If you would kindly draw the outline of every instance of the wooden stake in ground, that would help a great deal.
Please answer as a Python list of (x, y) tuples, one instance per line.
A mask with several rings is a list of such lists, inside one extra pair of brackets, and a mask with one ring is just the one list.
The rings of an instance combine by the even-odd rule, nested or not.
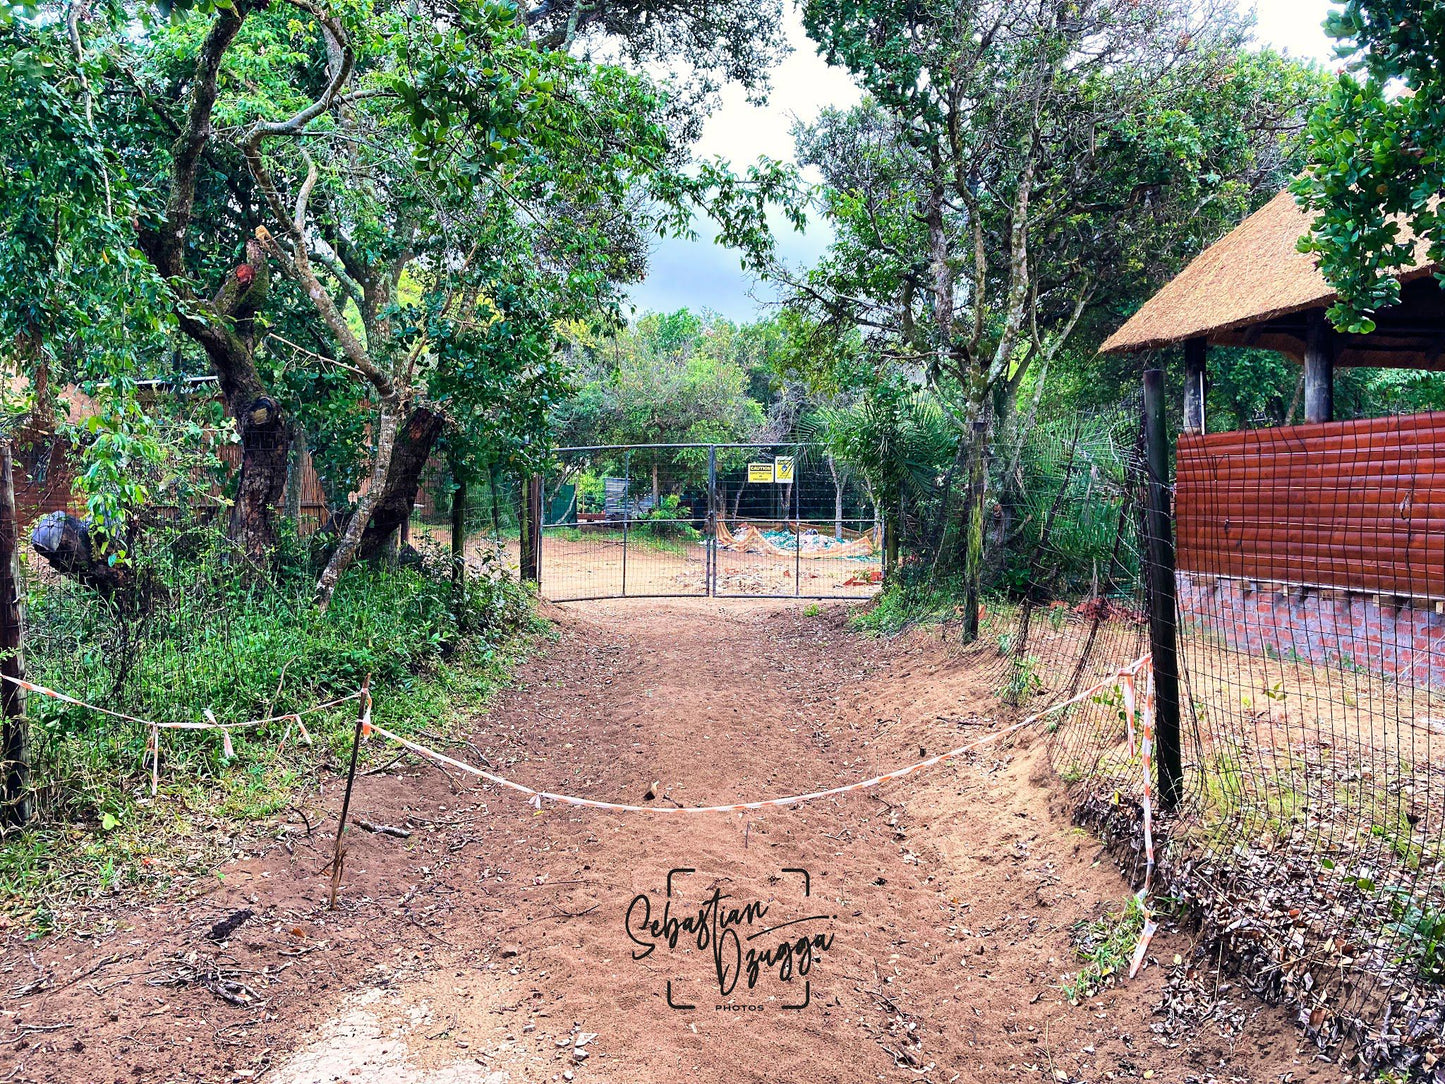
[[(0, 441), (0, 673), (17, 680), (24, 680), (24, 617), (20, 589), (18, 554), (18, 523), (14, 498), (11, 440)], [(29, 780), (29, 740), (25, 690), (13, 681), (0, 681), (0, 777), (0, 824), (21, 825), (28, 823), (34, 812)]]
[(370, 719), (371, 699), (369, 694), (370, 674), (363, 681), (346, 785), (335, 843), (335, 849), (332, 864), (332, 875), (329, 908), (335, 910), (345, 856), (343, 838), (358, 762), (360, 740)]

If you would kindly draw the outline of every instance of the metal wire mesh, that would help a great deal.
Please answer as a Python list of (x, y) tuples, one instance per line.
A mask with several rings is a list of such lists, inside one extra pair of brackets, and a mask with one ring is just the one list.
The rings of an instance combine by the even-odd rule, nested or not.
[(544, 596), (555, 601), (618, 597), (694, 596), (844, 598), (868, 597), (881, 579), (881, 536), (872, 502), (861, 482), (814, 445), (648, 445), (561, 449), (558, 469), (543, 482), (543, 515), (540, 580)]
[[(1182, 438), (1178, 450), (1175, 507), (1178, 542), (1177, 598), (1182, 694), (1184, 795), (1168, 826), (1162, 886), (1199, 926), (1212, 957), (1235, 969), (1262, 993), (1290, 1003), (1305, 1031), (1327, 1047), (1345, 1044), (1369, 1067), (1422, 1071), (1445, 1053), (1445, 884), (1442, 879), (1445, 788), (1440, 757), (1444, 743), (1445, 543), (1440, 533), (1445, 497), (1437, 481), (1445, 418), (1419, 415)], [(1052, 744), (1053, 764), (1071, 782), (1081, 818), (1102, 829), (1130, 855), (1140, 854), (1140, 776), (1130, 762), (1125, 729), (1105, 711), (1072, 717)]]

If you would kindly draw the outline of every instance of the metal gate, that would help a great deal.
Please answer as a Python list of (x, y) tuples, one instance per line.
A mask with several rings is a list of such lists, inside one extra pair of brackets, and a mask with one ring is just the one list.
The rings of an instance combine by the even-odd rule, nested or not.
[(863, 598), (871, 596), (881, 579), (882, 529), (875, 505), (863, 483), (816, 444), (669, 444), (559, 448), (556, 469), (542, 480), (539, 576), (543, 596), (556, 602), (628, 597)]

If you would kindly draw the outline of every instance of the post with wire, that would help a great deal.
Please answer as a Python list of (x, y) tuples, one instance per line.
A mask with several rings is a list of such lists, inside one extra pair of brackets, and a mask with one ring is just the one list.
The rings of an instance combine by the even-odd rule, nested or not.
[(1143, 399), (1147, 474), (1145, 517), (1149, 638), (1156, 697), (1156, 758), (1161, 806), (1168, 811), (1176, 807), (1182, 795), (1182, 771), (1175, 565), (1171, 511), (1171, 487), (1169, 481), (1169, 451), (1164, 403), (1164, 372), (1156, 366), (1145, 371)]

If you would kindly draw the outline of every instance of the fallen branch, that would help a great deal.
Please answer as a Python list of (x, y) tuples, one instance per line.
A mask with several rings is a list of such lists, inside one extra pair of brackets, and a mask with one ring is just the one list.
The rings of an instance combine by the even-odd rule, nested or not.
[(375, 834), (381, 834), (403, 839), (409, 838), (412, 834), (410, 830), (389, 825), (379, 824), (357, 817), (354, 822), (358, 827)]

